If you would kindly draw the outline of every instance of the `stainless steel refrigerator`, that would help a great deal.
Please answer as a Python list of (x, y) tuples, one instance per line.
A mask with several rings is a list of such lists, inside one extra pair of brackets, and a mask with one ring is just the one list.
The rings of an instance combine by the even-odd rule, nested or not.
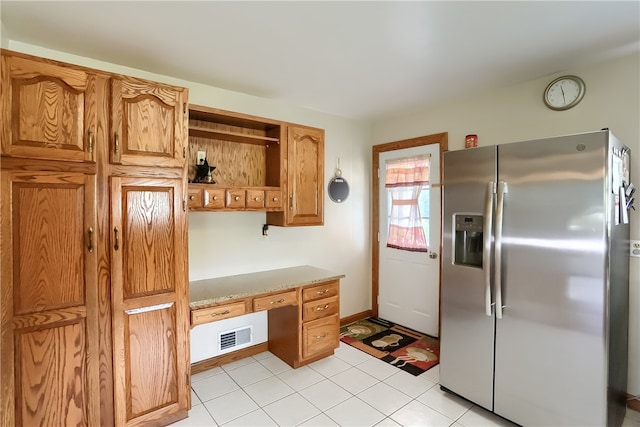
[(608, 130), (449, 152), (444, 154), (440, 386), (522, 426), (619, 426), (625, 416), (627, 364), (629, 228), (626, 209), (633, 191), (628, 174), (630, 152)]

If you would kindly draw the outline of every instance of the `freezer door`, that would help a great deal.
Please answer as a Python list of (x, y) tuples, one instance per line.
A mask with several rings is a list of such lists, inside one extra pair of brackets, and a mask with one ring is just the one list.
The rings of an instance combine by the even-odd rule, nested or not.
[(501, 243), (496, 238), (496, 253), (502, 244), (502, 318), (496, 320), (496, 344), (494, 412), (521, 425), (572, 426), (606, 425), (606, 360), (605, 311), (606, 285), (605, 270), (607, 249), (605, 203), (605, 183), (607, 131), (503, 145), (498, 146), (498, 180), (505, 183), (503, 232)]
[[(484, 226), (485, 212), (485, 202), (490, 182), (495, 181), (496, 165), (496, 146), (445, 152), (443, 167), (444, 180), (443, 201), (443, 230), (441, 314), (440, 384), (451, 391), (489, 410), (493, 408), (493, 396), (494, 319), (491, 306), (486, 304), (486, 279), (488, 273), (490, 278), (490, 263), (484, 260), (486, 254), (483, 245), (483, 239), (488, 238), (490, 256), (491, 230), (477, 229)], [(483, 233), (482, 238), (478, 241), (479, 231)]]

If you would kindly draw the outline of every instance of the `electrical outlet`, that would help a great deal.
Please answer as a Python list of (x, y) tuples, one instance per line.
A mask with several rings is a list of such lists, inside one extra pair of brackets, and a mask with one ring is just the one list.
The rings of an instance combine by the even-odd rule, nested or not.
[(640, 257), (640, 240), (631, 240), (630, 243), (630, 256), (633, 257)]
[(199, 165), (204, 164), (205, 158), (206, 160), (206, 152), (204, 151), (197, 151), (197, 160), (196, 164)]

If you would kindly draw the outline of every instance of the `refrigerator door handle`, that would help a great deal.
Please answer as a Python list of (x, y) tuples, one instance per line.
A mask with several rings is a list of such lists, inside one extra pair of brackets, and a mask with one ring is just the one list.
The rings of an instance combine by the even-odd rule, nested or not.
[(501, 267), (502, 257), (502, 235), (504, 211), (504, 195), (508, 192), (507, 183), (503, 181), (499, 181), (497, 187), (496, 219), (495, 230), (495, 271), (494, 275), (495, 279), (496, 296), (496, 300), (495, 304), (496, 308), (496, 318), (501, 319), (502, 317), (504, 305), (503, 305), (502, 292)]
[(493, 313), (492, 312), (491, 283), (491, 232), (493, 225), (493, 213), (494, 195), (496, 192), (496, 183), (492, 181), (487, 184), (485, 199), (485, 206), (483, 230), (483, 266), (485, 278), (485, 311), (487, 316), (491, 317)]

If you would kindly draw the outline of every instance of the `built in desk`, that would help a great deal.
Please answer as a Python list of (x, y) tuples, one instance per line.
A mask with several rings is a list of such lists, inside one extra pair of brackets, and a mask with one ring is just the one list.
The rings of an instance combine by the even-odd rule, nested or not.
[(191, 326), (207, 323), (268, 309), (268, 350), (293, 367), (296, 368), (333, 354), (334, 349), (339, 345), (339, 281), (345, 275), (310, 266), (298, 266), (287, 268), (201, 280), (190, 282)]

